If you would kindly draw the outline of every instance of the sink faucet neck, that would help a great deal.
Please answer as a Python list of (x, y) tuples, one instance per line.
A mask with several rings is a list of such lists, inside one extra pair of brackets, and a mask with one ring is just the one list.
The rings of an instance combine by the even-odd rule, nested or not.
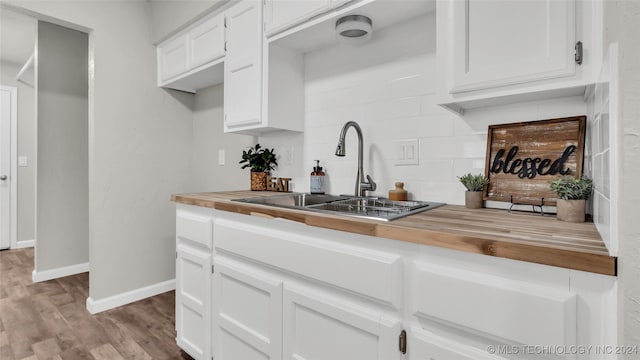
[(356, 196), (366, 196), (366, 190), (374, 191), (376, 189), (376, 185), (368, 174), (366, 177), (368, 181), (365, 181), (363, 166), (363, 137), (361, 128), (355, 121), (348, 121), (343, 127), (340, 133), (338, 144), (336, 150), (335, 155), (340, 157), (345, 156), (345, 140), (346, 134), (349, 128), (353, 127), (357, 133), (358, 141), (358, 164), (356, 180), (355, 193)]

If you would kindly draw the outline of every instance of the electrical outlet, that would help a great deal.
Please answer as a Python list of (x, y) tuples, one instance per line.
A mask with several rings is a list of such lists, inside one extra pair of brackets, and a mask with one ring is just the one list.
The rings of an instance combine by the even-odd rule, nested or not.
[(395, 165), (419, 165), (419, 143), (417, 139), (408, 139), (406, 140), (399, 140), (395, 142), (396, 154)]

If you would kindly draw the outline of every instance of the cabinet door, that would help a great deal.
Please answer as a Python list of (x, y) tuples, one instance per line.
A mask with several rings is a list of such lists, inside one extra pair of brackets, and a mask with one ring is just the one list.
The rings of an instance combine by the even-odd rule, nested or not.
[(188, 61), (187, 56), (188, 52), (187, 45), (187, 40), (186, 36), (180, 36), (162, 45), (158, 49), (160, 79), (164, 81), (169, 79), (188, 70)]
[(224, 17), (220, 15), (206, 20), (188, 32), (189, 46), (189, 65), (191, 69), (211, 61), (221, 58), (225, 54), (224, 47)]
[(426, 359), (431, 360), (496, 360), (505, 359), (490, 353), (493, 351), (497, 352), (500, 347), (489, 348), (482, 350), (473, 348), (442, 337), (432, 333), (424, 331), (420, 328), (414, 327), (410, 332), (408, 337), (409, 351), (409, 359), (416, 360), (422, 360)]
[(449, 39), (453, 47), (452, 56), (453, 68), (451, 93), (470, 91), (574, 75), (576, 70), (574, 58), (575, 36), (575, 0), (556, 1), (552, 0), (496, 1), (480, 0), (469, 0), (459, 1), (451, 0), (452, 18), (452, 38)]
[(332, 0), (268, 0), (267, 7), (269, 11), (266, 23), (266, 29), (267, 35), (271, 35), (296, 25), (314, 16), (330, 9), (332, 4)]
[(346, 359), (353, 360), (382, 360), (399, 359), (401, 355), (398, 349), (398, 342), (401, 329), (399, 321), (387, 318), (378, 310), (346, 301), (319, 290), (313, 290), (285, 284), (283, 299), (283, 360), (303, 360), (307, 359), (322, 360)]
[(226, 258), (218, 256), (214, 259), (213, 294), (213, 320), (212, 343), (216, 360), (252, 360), (281, 359), (281, 348), (282, 329), (281, 325), (282, 307), (282, 281), (255, 267)]
[(262, 1), (244, 0), (227, 11), (227, 51), (224, 68), (224, 94), (225, 130), (235, 127), (258, 124), (261, 122), (262, 74)]
[(176, 319), (177, 345), (196, 359), (208, 359), (210, 355), (210, 341), (211, 298), (210, 277), (212, 254), (183, 244), (177, 244), (176, 273)]

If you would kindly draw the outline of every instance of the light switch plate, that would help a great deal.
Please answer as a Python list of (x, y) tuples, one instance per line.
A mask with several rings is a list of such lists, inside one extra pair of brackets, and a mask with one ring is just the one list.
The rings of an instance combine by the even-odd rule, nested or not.
[(287, 145), (289, 146), (283, 146), (282, 149), (282, 154), (280, 159), (283, 165), (293, 165), (294, 161), (294, 151), (293, 146)]
[(419, 165), (419, 144), (418, 139), (406, 139), (404, 140), (398, 140), (395, 142), (396, 154), (395, 161), (395, 165)]
[(218, 164), (221, 165), (225, 165), (225, 150), (223, 149), (219, 149), (218, 152)]

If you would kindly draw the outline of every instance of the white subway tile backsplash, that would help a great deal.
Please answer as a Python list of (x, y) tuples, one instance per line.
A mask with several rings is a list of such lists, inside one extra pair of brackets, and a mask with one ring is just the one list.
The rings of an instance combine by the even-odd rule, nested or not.
[[(429, 160), (431, 159), (422, 161), (420, 168), (413, 166), (415, 175), (416, 176), (411, 179), (442, 183), (451, 182), (453, 179), (453, 160)], [(404, 168), (409, 168), (408, 167), (398, 167), (395, 172), (401, 175)]]
[[(362, 106), (352, 106), (337, 108), (328, 108), (316, 111), (307, 111), (305, 114), (305, 126), (313, 128), (318, 127), (329, 127), (327, 126), (336, 127), (341, 126), (348, 121), (352, 121), (361, 122), (363, 119), (363, 110)], [(338, 135), (340, 127), (336, 131)]]
[(449, 117), (452, 119), (458, 116), (458, 115), (454, 113), (449, 110), (437, 105), (438, 97), (433, 94), (428, 94), (421, 97), (421, 111), (422, 115), (427, 115)]
[(428, 181), (422, 183), (421, 192), (422, 194), (421, 199), (427, 201), (443, 202), (450, 204), (464, 204), (464, 195), (465, 189), (463, 185), (458, 182), (432, 182)]
[(388, 100), (366, 104), (363, 109), (364, 113), (363, 117), (364, 121), (371, 122), (389, 121), (400, 118), (420, 116), (420, 98), (416, 96), (414, 97), (408, 97)]
[(454, 123), (451, 117), (447, 116), (439, 115), (424, 115), (419, 119), (420, 123), (416, 127), (421, 135), (428, 138), (435, 137), (450, 137), (454, 136)]
[(602, 160), (601, 164), (602, 168), (600, 172), (602, 173), (602, 188), (601, 192), (605, 197), (610, 198), (610, 159), (611, 159), (609, 150), (602, 153)]
[(583, 96), (574, 96), (572, 97), (558, 98), (539, 102), (537, 116), (538, 120), (557, 118), (567, 117), (587, 114), (587, 107), (585, 102)]
[(599, 127), (596, 131), (598, 132), (598, 136), (600, 140), (600, 151), (607, 151), (610, 147), (609, 129), (610, 127), (609, 118), (609, 114), (606, 113), (602, 113), (599, 119), (598, 126)]
[(462, 176), (468, 173), (477, 174), (484, 174), (485, 164), (485, 158), (467, 159), (459, 159), (453, 160), (453, 171), (455, 178)]
[(390, 85), (392, 98), (399, 98), (423, 95), (433, 93), (435, 89), (433, 85), (427, 82), (427, 77), (421, 74), (411, 75), (412, 76), (403, 77), (392, 80)]
[(432, 158), (436, 159), (447, 158), (452, 159), (484, 157), (486, 148), (486, 141), (483, 136), (463, 136), (436, 138), (424, 138), (420, 139), (420, 158)]

